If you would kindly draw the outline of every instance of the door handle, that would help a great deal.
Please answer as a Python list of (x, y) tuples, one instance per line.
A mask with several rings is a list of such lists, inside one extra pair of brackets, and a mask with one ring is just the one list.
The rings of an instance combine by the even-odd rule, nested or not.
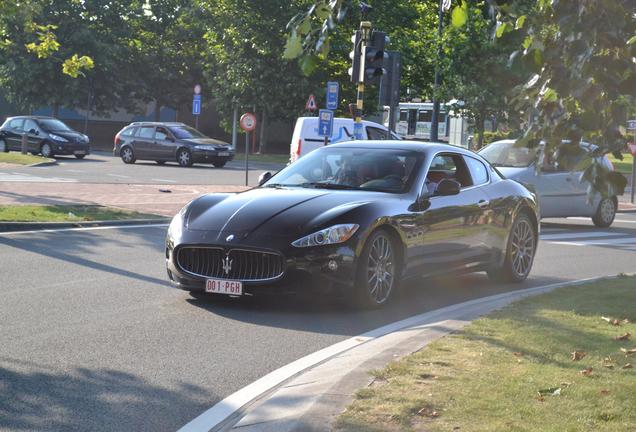
[(481, 208), (487, 208), (490, 203), (489, 201), (485, 200), (481, 200), (478, 202), (478, 206)]

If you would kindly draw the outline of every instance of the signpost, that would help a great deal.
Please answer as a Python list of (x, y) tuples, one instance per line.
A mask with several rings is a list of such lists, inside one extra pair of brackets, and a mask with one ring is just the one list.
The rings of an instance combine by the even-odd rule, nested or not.
[(627, 129), (633, 131), (634, 135), (634, 141), (632, 144), (628, 144), (633, 157), (632, 170), (631, 195), (631, 203), (634, 204), (635, 197), (636, 181), (636, 119), (631, 119), (633, 120), (628, 120), (627, 125)]
[(327, 145), (329, 138), (332, 134), (333, 130), (333, 124), (334, 114), (332, 110), (326, 109), (320, 109), (319, 112), (318, 135), (324, 137), (324, 145)]
[(336, 110), (338, 106), (339, 86), (339, 82), (327, 82), (326, 103), (326, 108), (330, 110)]
[(241, 117), (239, 122), (240, 126), (245, 132), (245, 186), (249, 185), (248, 184), (248, 164), (249, 142), (249, 132), (252, 132), (256, 127), (256, 117), (251, 113), (244, 113)]
[(310, 94), (306, 104), (305, 107), (306, 110), (313, 112), (317, 109), (317, 106), (315, 98), (313, 94)]
[(198, 129), (199, 116), (201, 112), (201, 97), (200, 93), (201, 91), (201, 87), (198, 83), (194, 87), (193, 103), (192, 108), (192, 113), (195, 117), (195, 129)]

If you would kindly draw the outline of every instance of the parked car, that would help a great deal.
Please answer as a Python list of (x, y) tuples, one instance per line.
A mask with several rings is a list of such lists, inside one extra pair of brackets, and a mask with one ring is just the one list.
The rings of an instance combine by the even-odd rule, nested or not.
[(26, 131), (28, 141), (27, 150), (33, 154), (39, 154), (48, 158), (58, 155), (73, 155), (80, 160), (90, 153), (90, 144), (88, 136), (74, 130), (58, 119), (42, 116), (17, 116), (7, 118), (0, 128), (0, 152), (15, 151), (21, 151), (21, 143), (22, 137)]
[(134, 122), (122, 129), (115, 136), (113, 152), (115, 156), (120, 156), (123, 162), (127, 164), (133, 164), (137, 160), (153, 160), (160, 164), (167, 162), (177, 162), (180, 166), (188, 167), (195, 163), (209, 163), (219, 168), (223, 166), (234, 158), (235, 152), (228, 143), (207, 137), (197, 130), (182, 123), (172, 122)]
[[(589, 183), (581, 179), (581, 173), (591, 163), (590, 152), (596, 147), (589, 143), (581, 142), (579, 151), (566, 158), (561, 157), (557, 154), (545, 154), (543, 144), (536, 149), (515, 146), (515, 140), (500, 140), (492, 143), (480, 150), (479, 154), (491, 163), (506, 177), (532, 186), (538, 194), (542, 218), (565, 217), (591, 217), (594, 224), (599, 227), (608, 227), (613, 223), (618, 205), (617, 196), (603, 197), (598, 194), (591, 203), (587, 201)], [(604, 156), (600, 161), (607, 169), (613, 170), (613, 164)], [(537, 167), (539, 160), (543, 162)]]
[(434, 274), (485, 270), (492, 279), (519, 282), (528, 277), (535, 255), (539, 233), (537, 197), (520, 183), (503, 178), (483, 157), (464, 149), (443, 144), (402, 141), (354, 141), (322, 147), (273, 175), (263, 173), (259, 187), (238, 194), (206, 194), (186, 205), (173, 219), (168, 229), (165, 254), (169, 279), (179, 288), (193, 292), (231, 295), (258, 294), (270, 288), (309, 289), (312, 281), (321, 290), (337, 290), (363, 307), (378, 307), (389, 301), (403, 279)]
[[(290, 149), (290, 162), (294, 162), (299, 158), (324, 145), (324, 137), (318, 134), (318, 129), (319, 117), (299, 117), (296, 122), (292, 137)], [(354, 120), (350, 118), (334, 118), (333, 123), (332, 135), (329, 137), (328, 144), (332, 144), (353, 140), (353, 134)], [(391, 132), (384, 126), (374, 122), (363, 120), (363, 140), (400, 140), (403, 139), (396, 134)]]

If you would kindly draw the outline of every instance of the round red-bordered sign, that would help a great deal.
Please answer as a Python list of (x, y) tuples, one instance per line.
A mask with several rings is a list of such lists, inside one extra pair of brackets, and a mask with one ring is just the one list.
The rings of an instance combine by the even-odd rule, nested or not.
[(256, 118), (253, 114), (249, 113), (246, 113), (241, 116), (240, 121), (240, 126), (244, 131), (249, 132), (253, 131), (256, 127)]

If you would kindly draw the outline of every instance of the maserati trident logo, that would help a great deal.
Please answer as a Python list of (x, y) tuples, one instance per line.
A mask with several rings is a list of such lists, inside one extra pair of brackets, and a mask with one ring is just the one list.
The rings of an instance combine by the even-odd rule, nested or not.
[(229, 255), (226, 255), (224, 259), (222, 259), (222, 268), (225, 274), (225, 275), (229, 275), (230, 272), (232, 268), (232, 264), (233, 260), (230, 259)]

